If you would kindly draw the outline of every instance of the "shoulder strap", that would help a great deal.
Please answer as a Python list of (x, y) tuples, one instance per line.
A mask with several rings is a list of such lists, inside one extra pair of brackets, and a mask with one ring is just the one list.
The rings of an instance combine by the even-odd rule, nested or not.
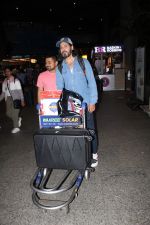
[(62, 61), (57, 65), (59, 66), (57, 66), (60, 73), (62, 74), (62, 67), (63, 69)]
[(8, 83), (8, 79), (7, 81), (7, 88), (9, 92), (11, 97), (12, 97), (10, 89)]
[(88, 80), (86, 74), (86, 69), (84, 59), (81, 57), (77, 57), (78, 62), (80, 66), (84, 73), (84, 74), (88, 85)]
[(84, 60), (82, 57), (77, 57), (78, 62), (80, 66), (83, 71), (85, 76), (86, 76), (86, 70)]

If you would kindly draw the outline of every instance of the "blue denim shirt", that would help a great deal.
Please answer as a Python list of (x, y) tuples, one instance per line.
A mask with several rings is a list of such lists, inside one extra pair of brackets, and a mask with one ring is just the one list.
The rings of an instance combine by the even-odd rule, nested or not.
[(81, 67), (78, 62), (77, 58), (75, 57), (73, 68), (73, 69), (72, 73), (71, 71), (65, 60), (63, 61), (62, 66), (62, 75), (60, 72), (57, 67), (56, 72), (56, 79), (57, 89), (61, 90), (64, 88), (68, 89), (68, 90), (76, 92), (82, 96), (84, 100), (82, 100), (88, 104), (94, 104), (96, 103), (98, 98), (96, 81), (94, 76), (93, 71), (90, 64), (88, 60), (84, 59), (83, 58), (84, 62), (86, 71), (85, 70), (86, 76), (84, 73)]

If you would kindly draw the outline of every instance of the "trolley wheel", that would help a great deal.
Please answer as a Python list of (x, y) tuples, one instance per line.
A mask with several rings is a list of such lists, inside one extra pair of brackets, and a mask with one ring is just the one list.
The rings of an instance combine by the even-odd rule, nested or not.
[(47, 173), (47, 168), (44, 168), (43, 171), (43, 177), (45, 177)]
[(87, 169), (91, 174), (91, 172), (95, 172), (95, 168), (91, 167), (87, 167)]
[(90, 173), (88, 169), (87, 170), (86, 168), (85, 173), (84, 175), (86, 180), (88, 180), (90, 177)]
[(78, 192), (76, 192), (75, 195), (75, 197), (78, 197)]
[(95, 172), (95, 168), (91, 167), (90, 170), (90, 172)]

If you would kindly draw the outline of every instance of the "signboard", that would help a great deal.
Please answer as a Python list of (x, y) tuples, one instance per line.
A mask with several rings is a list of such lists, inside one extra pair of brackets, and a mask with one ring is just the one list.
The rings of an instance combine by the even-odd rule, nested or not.
[(94, 47), (95, 54), (96, 53), (105, 53), (118, 52), (122, 52), (122, 47), (120, 46), (96, 46), (98, 47)]
[[(59, 127), (74, 126), (78, 126), (82, 124), (82, 120), (80, 115), (71, 116), (61, 117), (58, 115), (57, 104), (58, 100), (60, 99), (61, 91), (42, 91), (40, 95), (41, 103), (40, 111), (39, 114), (39, 118), (40, 128), (45, 128), (54, 127), (61, 126)], [(72, 111), (74, 110), (74, 105), (73, 107), (72, 102), (70, 102), (69, 106)]]
[(78, 126), (82, 123), (81, 118), (80, 116), (74, 116), (68, 117), (70, 116), (63, 118), (65, 117), (53, 116), (43, 115), (45, 116), (40, 116), (40, 127), (45, 128), (54, 127), (61, 126), (59, 127), (70, 126)]
[(61, 91), (43, 91), (40, 93), (41, 105), (40, 115), (58, 116), (57, 105), (57, 103), (60, 97), (61, 93)]
[(144, 101), (144, 74), (145, 70), (144, 72), (145, 62), (145, 49), (144, 47), (140, 47), (136, 49), (136, 63), (135, 67), (136, 66), (135, 70), (136, 80), (136, 96), (139, 100)]

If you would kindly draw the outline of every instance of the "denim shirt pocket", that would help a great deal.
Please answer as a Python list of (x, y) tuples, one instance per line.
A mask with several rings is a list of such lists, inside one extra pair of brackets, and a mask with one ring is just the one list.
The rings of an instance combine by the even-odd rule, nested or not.
[(62, 74), (65, 74), (63, 75), (67, 74), (67, 69), (63, 67), (62, 70)]
[(84, 74), (81, 68), (76, 68), (75, 71), (76, 74), (78, 74), (78, 76), (83, 76)]

